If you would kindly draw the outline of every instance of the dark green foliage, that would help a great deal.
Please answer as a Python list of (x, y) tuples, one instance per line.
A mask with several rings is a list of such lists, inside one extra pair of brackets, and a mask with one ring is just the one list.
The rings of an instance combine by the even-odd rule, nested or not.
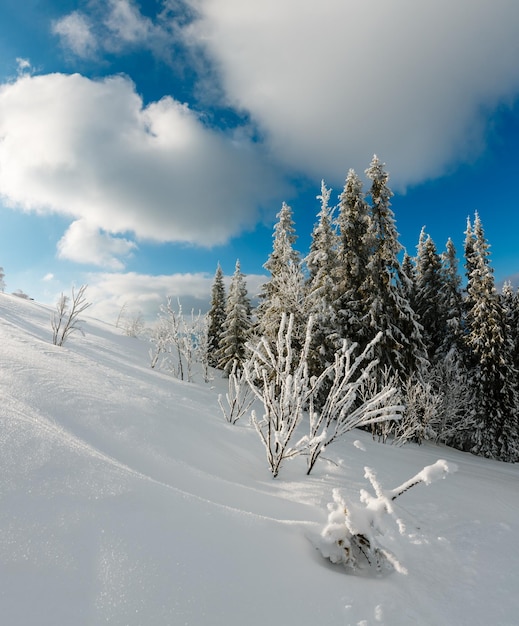
[(309, 350), (308, 361), (311, 375), (319, 375), (328, 365), (334, 361), (335, 353), (339, 346), (338, 337), (337, 318), (334, 306), (337, 291), (338, 259), (337, 245), (338, 237), (333, 225), (333, 209), (328, 206), (330, 194), (323, 181), (320, 194), (321, 209), (318, 215), (319, 219), (313, 230), (310, 251), (305, 261), (308, 272), (308, 278), (306, 283), (304, 312), (307, 318), (312, 317), (314, 321), (314, 329)]
[(518, 417), (519, 404), (518, 387), (518, 374), (513, 361), (513, 342), (505, 310), (495, 288), (493, 273), (489, 263), (489, 246), (485, 238), (481, 221), (476, 213), (474, 228), (468, 224), (466, 246), (467, 272), (468, 276), (466, 306), (466, 329), (465, 342), (468, 349), (471, 368), (471, 382), (474, 393), (472, 413), (475, 424), (475, 430), (472, 436), (472, 449), (476, 454), (507, 461), (516, 461), (519, 457), (519, 440)]
[(426, 355), (421, 334), (421, 327), (407, 297), (405, 284), (398, 256), (402, 248), (399, 242), (390, 200), (393, 195), (387, 184), (389, 177), (384, 168), (384, 164), (375, 156), (365, 173), (372, 182), (370, 191), (371, 205), (366, 236), (367, 249), (369, 253), (366, 276), (362, 289), (364, 314), (361, 321), (368, 340), (382, 331), (382, 340), (376, 345), (375, 354), (382, 367), (389, 366), (403, 381), (426, 365)]
[(217, 354), (220, 347), (220, 341), (226, 316), (226, 299), (223, 273), (219, 263), (218, 264), (213, 283), (212, 290), (211, 307), (208, 313), (208, 337), (207, 341), (208, 361), (209, 365), (213, 367), (218, 367), (218, 358)]
[[(362, 351), (376, 335), (379, 339), (372, 351), (379, 364), (372, 374), (374, 383), (392, 379), (399, 387), (403, 399), (411, 389), (416, 407), (427, 407), (427, 428), (423, 428), (423, 436), (458, 448), (505, 461), (519, 460), (519, 296), (508, 284), (501, 295), (497, 293), (489, 260), (489, 247), (478, 215), (473, 226), (468, 219), (464, 251), (467, 286), (462, 292), (455, 247), (449, 238), (444, 252), (440, 256), (431, 237), (422, 230), (415, 259), (402, 252), (391, 206), (391, 193), (384, 164), (375, 156), (366, 172), (371, 184), (366, 201), (360, 180), (353, 170), (349, 170), (344, 189), (339, 198), (337, 220), (333, 218), (334, 209), (329, 207), (330, 192), (323, 183), (321, 189), (321, 208), (305, 262), (307, 274), (303, 275), (299, 254), (294, 248), (296, 238), (291, 208), (283, 203), (274, 232), (273, 250), (264, 266), (271, 278), (263, 287), (257, 312), (257, 334), (271, 346), (276, 343), (282, 317), (291, 316), (293, 326), (291, 340), (295, 358), (305, 341), (306, 320), (310, 317), (314, 320), (308, 351), (309, 376), (319, 376), (334, 359), (342, 340), (356, 341)], [(415, 424), (405, 423), (405, 434), (416, 431)], [(395, 436), (395, 430), (384, 429), (384, 436)], [(413, 411), (406, 413), (411, 422)]]
[(217, 354), (218, 360), (218, 366), (228, 374), (236, 363), (238, 368), (246, 358), (246, 344), (250, 337), (251, 329), (251, 307), (246, 288), (245, 277), (241, 271), (240, 263), (237, 261), (229, 289), (225, 312), (226, 316), (224, 321)]

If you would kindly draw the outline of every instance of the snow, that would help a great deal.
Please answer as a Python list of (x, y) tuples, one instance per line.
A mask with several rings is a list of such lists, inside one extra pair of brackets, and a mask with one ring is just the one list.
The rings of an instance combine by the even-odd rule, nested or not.
[[(433, 445), (396, 447), (374, 442), (366, 432), (352, 431), (327, 450), (327, 460), (320, 460), (308, 478), (304, 458), (287, 461), (278, 478), (272, 480), (258, 436), (245, 416), (233, 426), (226, 422), (218, 405), (218, 395), (226, 393), (227, 381), (216, 378), (211, 384), (180, 382), (149, 367), (148, 345), (92, 317), (83, 324), (85, 335), (73, 334), (63, 348), (51, 345), (50, 308), (11, 296), (0, 295), (0, 395), (0, 611), (2, 624), (13, 626), (99, 626), (232, 626), (279, 625), (316, 626), (515, 625), (519, 608), (519, 467), (476, 457)], [(361, 508), (360, 490), (375, 495), (363, 468), (372, 468), (385, 494), (419, 474), (423, 481), (392, 501), (393, 515), (386, 515), (378, 543), (398, 560), (403, 572), (355, 575), (323, 558), (311, 540), (325, 528), (334, 492), (353, 505)]]

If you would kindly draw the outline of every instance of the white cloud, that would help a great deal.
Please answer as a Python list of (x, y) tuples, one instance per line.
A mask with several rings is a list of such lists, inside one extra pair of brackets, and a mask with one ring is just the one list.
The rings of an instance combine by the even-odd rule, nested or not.
[(97, 46), (96, 36), (93, 33), (91, 24), (88, 18), (82, 12), (75, 11), (52, 23), (52, 32), (60, 37), (63, 45), (77, 55), (81, 57), (91, 57), (96, 50)]
[(206, 128), (189, 108), (168, 97), (144, 107), (130, 80), (120, 76), (94, 82), (80, 75), (52, 74), (20, 77), (17, 82), (0, 85), (0, 194), (8, 205), (28, 210), (63, 214), (114, 234), (132, 232), (139, 237), (162, 241), (188, 242), (203, 245), (221, 243), (257, 221), (259, 207), (284, 190), (277, 175), (264, 161), (252, 143)]
[(439, 0), (424, 2), (413, 0), (324, 0), (318, 3), (295, 0), (263, 0), (257, 3), (240, 0), (190, 0), (200, 17), (185, 33), (193, 45), (202, 45), (213, 60), (229, 104), (248, 113), (261, 129), (273, 154), (285, 163), (318, 177), (341, 181), (350, 166), (362, 172), (375, 152), (388, 164), (394, 186), (415, 183), (444, 172), (450, 165), (477, 154), (484, 140), (484, 116), (501, 101), (509, 101), (519, 93), (519, 38), (517, 34), (519, 3), (508, 0)]
[(88, 263), (116, 270), (124, 269), (124, 263), (117, 257), (126, 257), (137, 247), (135, 243), (126, 239), (113, 237), (103, 232), (85, 220), (81, 219), (72, 223), (58, 243), (58, 257), (81, 263)]
[[(53, 32), (60, 37), (63, 47), (79, 57), (92, 57), (94, 52), (102, 52), (117, 53), (122, 52), (129, 47), (134, 48), (138, 46), (143, 49), (148, 49), (156, 56), (167, 63), (174, 65), (174, 51), (179, 42), (179, 25), (177, 19), (170, 17), (178, 14), (170, 2), (165, 2), (155, 21), (141, 14), (138, 5), (132, 0), (90, 0), (84, 12), (74, 11), (53, 23)], [(180, 10), (181, 4), (175, 8)]]
[[(177, 300), (181, 303), (183, 312), (187, 314), (207, 311), (210, 305), (210, 297), (214, 276), (206, 273), (197, 273), (162, 275), (148, 275), (129, 272), (127, 273), (95, 273), (88, 276), (88, 300), (93, 303), (92, 314), (106, 321), (115, 320), (123, 305), (129, 315), (141, 313), (149, 321), (155, 320), (159, 312), (160, 305), (166, 302), (166, 297), (171, 297), (176, 308)], [(249, 296), (253, 299), (259, 292), (260, 287), (267, 278), (261, 275), (246, 275), (246, 283)], [(231, 277), (225, 278), (228, 286)]]
[(32, 67), (29, 59), (22, 58), (17, 56), (16, 61), (17, 65), (18, 75), (22, 75), (26, 73), (31, 71)]
[(49, 282), (53, 280), (54, 278), (54, 274), (49, 272), (43, 277), (43, 281), (45, 282)]
[(136, 43), (146, 41), (154, 29), (151, 20), (142, 16), (135, 5), (127, 0), (110, 0), (109, 5), (109, 12), (104, 23), (112, 33), (119, 41), (130, 43)]

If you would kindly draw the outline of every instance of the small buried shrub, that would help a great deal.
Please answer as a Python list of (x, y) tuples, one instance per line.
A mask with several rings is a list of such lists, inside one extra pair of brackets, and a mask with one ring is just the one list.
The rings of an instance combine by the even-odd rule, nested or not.
[(378, 538), (384, 534), (383, 519), (386, 513), (392, 516), (396, 521), (400, 534), (405, 534), (405, 527), (402, 521), (396, 517), (392, 504), (395, 499), (415, 485), (422, 483), (428, 485), (452, 472), (456, 471), (456, 466), (442, 460), (438, 460), (395, 489), (383, 490), (373, 470), (365, 467), (365, 477), (368, 478), (375, 492), (375, 496), (362, 489), (360, 493), (360, 502), (366, 506), (348, 505), (337, 489), (333, 489), (333, 502), (328, 505), (329, 513), (328, 522), (322, 531), (316, 545), (323, 556), (335, 564), (341, 564), (355, 573), (370, 571), (377, 573), (396, 571), (406, 573), (405, 569), (394, 555), (379, 544)]

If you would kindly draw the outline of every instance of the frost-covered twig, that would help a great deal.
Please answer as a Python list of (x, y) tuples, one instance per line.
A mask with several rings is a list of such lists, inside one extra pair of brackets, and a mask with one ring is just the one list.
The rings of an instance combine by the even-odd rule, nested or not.
[[(277, 477), (284, 460), (300, 454), (307, 442), (298, 442), (292, 445), (292, 439), (297, 427), (301, 421), (307, 403), (310, 390), (307, 358), (310, 345), (310, 332), (307, 333), (307, 338), (297, 361), (292, 344), (292, 338), (294, 327), (294, 317), (283, 314), (278, 332), (276, 345), (272, 348), (267, 339), (263, 337), (257, 346), (249, 345), (251, 357), (244, 365), (244, 374), (254, 394), (263, 403), (264, 411), (261, 418), (253, 411), (251, 417), (254, 425), (266, 450), (268, 464), (273, 476)], [(313, 325), (310, 319), (309, 328)]]
[(159, 366), (169, 368), (177, 378), (191, 382), (193, 378), (193, 366), (196, 359), (200, 360), (201, 356), (205, 354), (202, 344), (205, 340), (206, 332), (206, 321), (202, 315), (195, 316), (192, 310), (189, 322), (183, 313), (180, 302), (178, 302), (178, 309), (174, 310), (171, 303), (171, 298), (168, 298), (166, 305), (160, 305), (159, 319), (151, 334), (151, 340), (153, 347), (150, 351), (150, 364), (153, 369)]
[[(307, 473), (311, 472), (317, 460), (330, 445), (347, 432), (357, 427), (399, 419), (405, 407), (394, 401), (397, 389), (389, 383), (378, 389), (372, 385), (378, 361), (371, 358), (373, 346), (380, 340), (380, 333), (360, 354), (356, 355), (357, 345), (344, 342), (342, 350), (337, 353), (334, 362), (317, 377), (310, 377), (308, 359), (312, 340), (313, 318), (309, 317), (304, 343), (297, 357), (293, 345), (294, 317), (283, 314), (275, 346), (271, 346), (266, 338), (262, 338), (257, 346), (249, 346), (252, 355), (244, 366), (244, 373), (254, 393), (263, 403), (264, 411), (261, 420), (253, 411), (252, 421), (267, 451), (267, 457), (272, 474), (277, 477), (283, 460), (303, 453), (308, 456)], [(309, 416), (309, 433), (293, 444), (292, 438), (305, 413)], [(322, 389), (326, 389), (326, 399), (322, 402)]]
[(86, 301), (85, 294), (88, 285), (82, 285), (77, 292), (72, 287), (72, 298), (70, 299), (62, 293), (56, 305), (56, 309), (51, 318), (51, 325), (53, 333), (53, 344), (62, 347), (71, 333), (82, 330), (79, 325), (81, 321), (80, 316), (91, 304)]
[[(310, 431), (307, 444), (308, 448), (308, 475), (311, 472), (318, 458), (327, 447), (347, 432), (355, 428), (377, 423), (400, 419), (405, 407), (393, 401), (397, 393), (397, 388), (388, 383), (378, 390), (373, 385), (374, 373), (379, 361), (370, 358), (373, 346), (380, 340), (381, 332), (358, 356), (354, 355), (358, 344), (347, 345), (344, 341), (342, 351), (336, 354), (334, 363), (328, 367), (314, 383), (309, 399)], [(315, 409), (315, 399), (322, 384), (331, 378), (332, 384), (322, 408)]]
[(227, 406), (224, 405), (222, 394), (219, 395), (218, 400), (219, 405), (226, 420), (231, 424), (235, 424), (250, 408), (254, 401), (254, 396), (250, 385), (246, 382), (243, 370), (239, 368), (237, 360), (235, 360), (228, 378), (228, 391), (225, 396), (227, 402)]

